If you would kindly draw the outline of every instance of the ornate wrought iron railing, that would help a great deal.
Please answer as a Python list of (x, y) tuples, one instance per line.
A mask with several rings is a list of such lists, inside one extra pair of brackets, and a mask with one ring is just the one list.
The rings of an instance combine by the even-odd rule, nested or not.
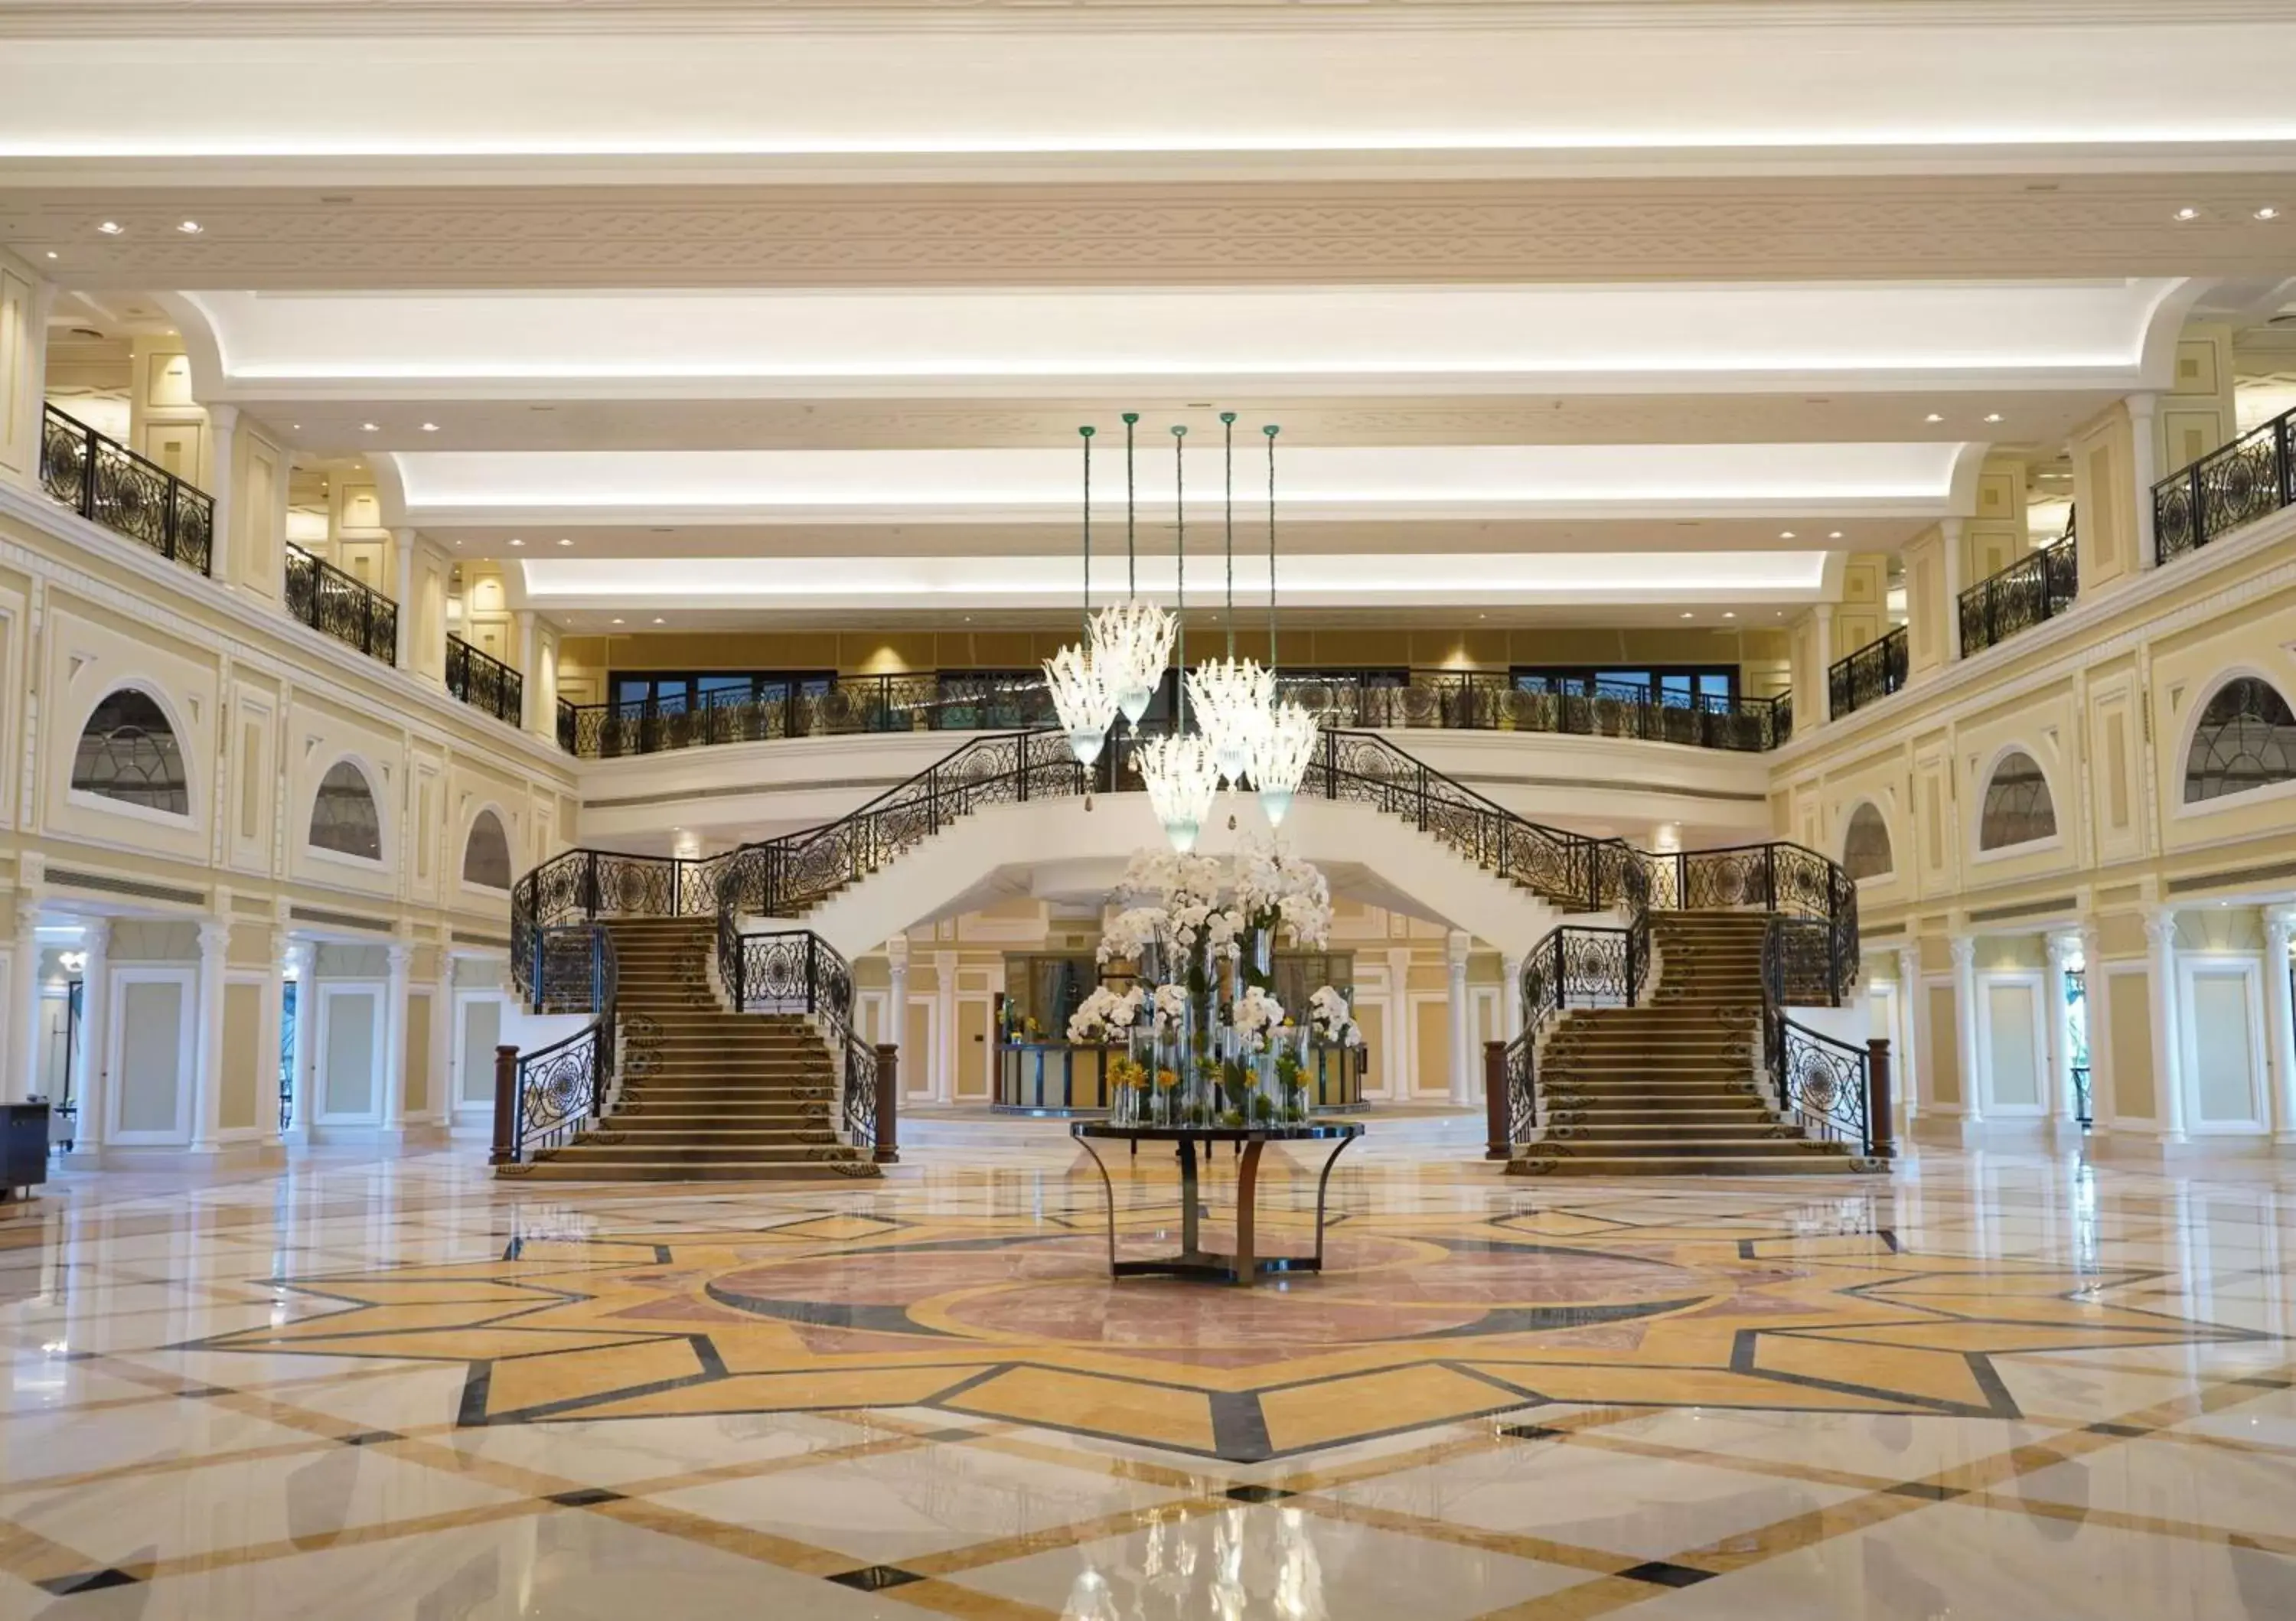
[(203, 574), (211, 573), (214, 536), (214, 498), (158, 464), (48, 404), (43, 410), (41, 479), (47, 493), (83, 516), (171, 560)]
[(1959, 594), (1961, 655), (1967, 658), (2068, 610), (2078, 598), (2079, 585), (2076, 541), (2071, 535), (2030, 553)]
[(1830, 666), (1828, 675), (1830, 713), (1835, 719), (1868, 707), (1904, 688), (1908, 675), (1908, 643), (1906, 626), (1900, 626)]
[[(1326, 725), (1341, 729), (1491, 730), (1614, 737), (1736, 751), (1765, 751), (1792, 736), (1790, 700), (1668, 692), (1635, 684), (1596, 682), (1588, 692), (1528, 691), (1500, 671), (1412, 670), (1399, 685), (1391, 672), (1316, 672), (1279, 679), (1282, 693), (1315, 711)], [(943, 671), (880, 676), (840, 676), (827, 691), (757, 700), (745, 694), (714, 693), (692, 705), (645, 700), (584, 706), (560, 702), (557, 723), (561, 747), (582, 758), (611, 758), (718, 744), (803, 736), (926, 731), (1006, 731), (1051, 726), (1056, 717), (1041, 681), (988, 673)]]
[(2260, 425), (2153, 486), (2152, 492), (2155, 561), (2163, 565), (2296, 502), (2296, 410)]
[(1841, 998), (1823, 968), (1824, 944), (1811, 948), (1812, 932), (1806, 921), (1773, 915), (1765, 935), (1762, 955), (1764, 1063), (1779, 1110), (1812, 1138), (1845, 1143), (1862, 1159), (1885, 1161), (1892, 1153), (1885, 1042), (1860, 1048), (1793, 1020), (1786, 1010), (1792, 1005), (1838, 1005)]
[(610, 930), (594, 922), (545, 929), (537, 953), (544, 965), (534, 1000), (540, 1011), (596, 1013), (594, 1022), (566, 1039), (519, 1057), (512, 1098), (514, 1112), (506, 1134), (497, 1126), (497, 1145), (508, 1144), (510, 1160), (522, 1164), (568, 1142), (587, 1123), (603, 1115), (612, 1101), (620, 1055), (616, 1007), (618, 964)]
[(290, 542), (285, 547), (284, 602), (291, 618), (386, 664), (396, 665), (398, 605), (356, 577)]
[(1649, 963), (1646, 907), (1634, 924), (1625, 928), (1565, 926), (1554, 929), (1525, 960), (1519, 983), (1523, 1010), (1523, 1032), (1505, 1050), (1505, 1116), (1503, 1136), (1495, 1128), (1491, 1140), (1492, 1158), (1501, 1158), (1546, 1124), (1537, 1072), (1538, 1046), (1548, 1026), (1569, 1006), (1632, 1005), (1640, 1001)]
[(810, 930), (790, 929), (734, 934), (731, 954), (723, 950), (727, 914), (720, 913), (720, 972), (734, 1006), (740, 1011), (800, 1014), (818, 1022), (837, 1060), (840, 1117), (847, 1142), (873, 1154), (879, 1142), (879, 1057), (873, 1046), (861, 1039), (856, 1026), (855, 979), (849, 962)]
[(447, 690), (454, 697), (514, 727), (523, 724), (523, 679), (521, 672), (450, 634), (447, 639), (444, 676)]
[(987, 672), (922, 672), (885, 675), (840, 676), (825, 692), (794, 691), (767, 700), (732, 692), (709, 693), (696, 703), (668, 705), (651, 700), (616, 704), (564, 705), (559, 715), (560, 740), (568, 751), (584, 758), (611, 758), (711, 745), (807, 736), (925, 731), (1005, 730), (1051, 725), (1057, 719), (1043, 682)]
[(1839, 1006), (1847, 998), (1857, 977), (1858, 942), (1857, 885), (1838, 864), (1824, 856), (1792, 843), (1775, 842), (1702, 850), (1638, 853), (1647, 878), (1652, 910), (1746, 910), (1775, 913), (1788, 921), (1784, 936), (1791, 944), (1796, 986), (1816, 987), (1810, 1002)]
[(512, 964), (515, 985), (532, 1007), (549, 983), (549, 936), (554, 929), (616, 917), (712, 916), (718, 858), (701, 860), (641, 856), (594, 849), (569, 850), (526, 873), (512, 888)]

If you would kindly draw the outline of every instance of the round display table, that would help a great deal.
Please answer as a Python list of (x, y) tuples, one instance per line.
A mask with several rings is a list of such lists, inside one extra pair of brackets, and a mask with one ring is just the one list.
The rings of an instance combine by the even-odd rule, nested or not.
[[(1102, 1175), (1108, 1212), (1109, 1265), (1111, 1276), (1160, 1275), (1250, 1284), (1268, 1274), (1321, 1271), (1328, 1179), (1340, 1154), (1365, 1132), (1362, 1124), (1339, 1123), (1229, 1127), (1120, 1125), (1102, 1121), (1078, 1121), (1070, 1132), (1092, 1157)], [(1118, 1260), (1116, 1212), (1112, 1184), (1095, 1142), (1116, 1141), (1130, 1143), (1168, 1142), (1177, 1144), (1181, 1182), (1182, 1227), (1181, 1249), (1173, 1256)], [(1257, 1178), (1261, 1155), (1267, 1143), (1324, 1142), (1332, 1145), (1317, 1180), (1313, 1256), (1259, 1257), (1255, 1244)], [(1199, 1244), (1198, 1149), (1201, 1147), (1208, 1166), (1213, 1145), (1241, 1144), (1237, 1177), (1235, 1249), (1233, 1255), (1207, 1252)]]

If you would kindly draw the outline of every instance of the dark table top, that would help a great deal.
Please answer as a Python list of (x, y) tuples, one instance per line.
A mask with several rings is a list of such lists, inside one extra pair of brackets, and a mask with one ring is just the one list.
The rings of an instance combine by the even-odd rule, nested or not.
[(1365, 1128), (1360, 1122), (1282, 1123), (1244, 1126), (1119, 1125), (1101, 1120), (1076, 1121), (1071, 1126), (1072, 1137), (1136, 1141), (1179, 1141), (1217, 1142), (1234, 1142), (1348, 1140), (1362, 1135)]

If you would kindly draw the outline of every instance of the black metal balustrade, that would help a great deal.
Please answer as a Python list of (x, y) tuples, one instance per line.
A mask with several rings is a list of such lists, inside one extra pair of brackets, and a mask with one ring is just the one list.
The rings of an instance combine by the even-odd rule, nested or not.
[(1908, 643), (1906, 627), (1901, 626), (1831, 665), (1828, 673), (1830, 714), (1837, 719), (1874, 704), (1904, 688), (1908, 674)]
[(570, 1142), (586, 1123), (603, 1115), (612, 1101), (621, 1050), (617, 1024), (618, 961), (610, 931), (594, 921), (537, 930), (533, 979), (524, 986), (534, 1011), (556, 1013), (594, 1012), (593, 1023), (562, 1041), (518, 1058), (511, 1122), (496, 1126), (495, 1164), (527, 1163), (537, 1154)]
[(737, 1011), (802, 1015), (819, 1021), (836, 1061), (840, 1113), (847, 1143), (873, 1155), (880, 1140), (879, 1056), (874, 1047), (860, 1038), (856, 1023), (855, 980), (850, 963), (827, 942), (808, 929), (787, 929), (737, 934), (731, 953), (723, 950), (728, 920), (721, 913), (719, 970)]
[(1779, 1111), (1813, 1140), (1844, 1142), (1868, 1168), (1887, 1161), (1893, 1153), (1886, 1041), (1872, 1042), (1861, 1048), (1798, 1022), (1785, 1010), (1795, 1005), (1840, 1005), (1841, 987), (1816, 968), (1810, 944), (1816, 936), (1806, 921), (1773, 915), (1766, 932), (1762, 956), (1764, 1064)]
[[(523, 719), (523, 680), (521, 672), (451, 634), (447, 639), (444, 677), (448, 692), (459, 700), (512, 726), (521, 725)], [(562, 703), (562, 740), (563, 733)]]
[(291, 618), (386, 664), (396, 664), (398, 605), (364, 582), (291, 543), (286, 547), (284, 592), (286, 607)]
[(46, 492), (86, 518), (201, 574), (211, 574), (214, 532), (214, 498), (159, 465), (50, 405), (43, 409), (41, 479)]
[(1968, 658), (2068, 610), (2079, 597), (2079, 577), (2076, 540), (2070, 533), (2057, 542), (2032, 553), (1959, 594), (1961, 656)]
[[(1505, 671), (1416, 670), (1398, 685), (1391, 672), (1325, 672), (1278, 678), (1281, 695), (1314, 711), (1325, 725), (1345, 729), (1493, 730), (1634, 739), (1735, 751), (1764, 751), (1784, 743), (1792, 732), (1791, 700), (1656, 691), (1637, 684), (1595, 681), (1585, 691), (1537, 691), (1521, 686)], [(1004, 731), (1054, 725), (1057, 718), (1044, 684), (1035, 679), (951, 671), (839, 678), (825, 691), (756, 699), (744, 692), (708, 693), (690, 704), (644, 700), (616, 704), (559, 705), (557, 726), (561, 747), (582, 758), (611, 758), (709, 745), (804, 736), (928, 731)]]
[(2163, 565), (2296, 502), (2296, 410), (2260, 425), (2155, 485), (2152, 489), (2155, 561)]

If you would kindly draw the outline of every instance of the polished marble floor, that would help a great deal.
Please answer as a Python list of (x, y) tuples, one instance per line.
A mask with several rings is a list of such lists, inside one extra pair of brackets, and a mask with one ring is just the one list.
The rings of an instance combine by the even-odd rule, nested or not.
[[(1923, 1153), (1890, 1179), (1529, 1183), (1428, 1150), (1371, 1152), (1334, 1176), (1329, 1271), (1259, 1290), (1107, 1277), (1102, 1184), (1052, 1140), (922, 1150), (882, 1183), (578, 1190), (490, 1182), (465, 1154), (302, 1159), (284, 1174), (74, 1176), (0, 1212), (0, 1617), (2296, 1617), (2296, 1353), (2285, 1246), (2296, 1251), (2296, 1165), (2230, 1161), (2148, 1170), (2035, 1158)], [(1179, 1217), (1170, 1161), (1149, 1152), (1117, 1175), (1120, 1249), (1168, 1246)], [(1313, 1175), (1264, 1177), (1263, 1251), (1306, 1245)], [(1212, 1229), (1226, 1220), (1225, 1169), (1208, 1183)]]

